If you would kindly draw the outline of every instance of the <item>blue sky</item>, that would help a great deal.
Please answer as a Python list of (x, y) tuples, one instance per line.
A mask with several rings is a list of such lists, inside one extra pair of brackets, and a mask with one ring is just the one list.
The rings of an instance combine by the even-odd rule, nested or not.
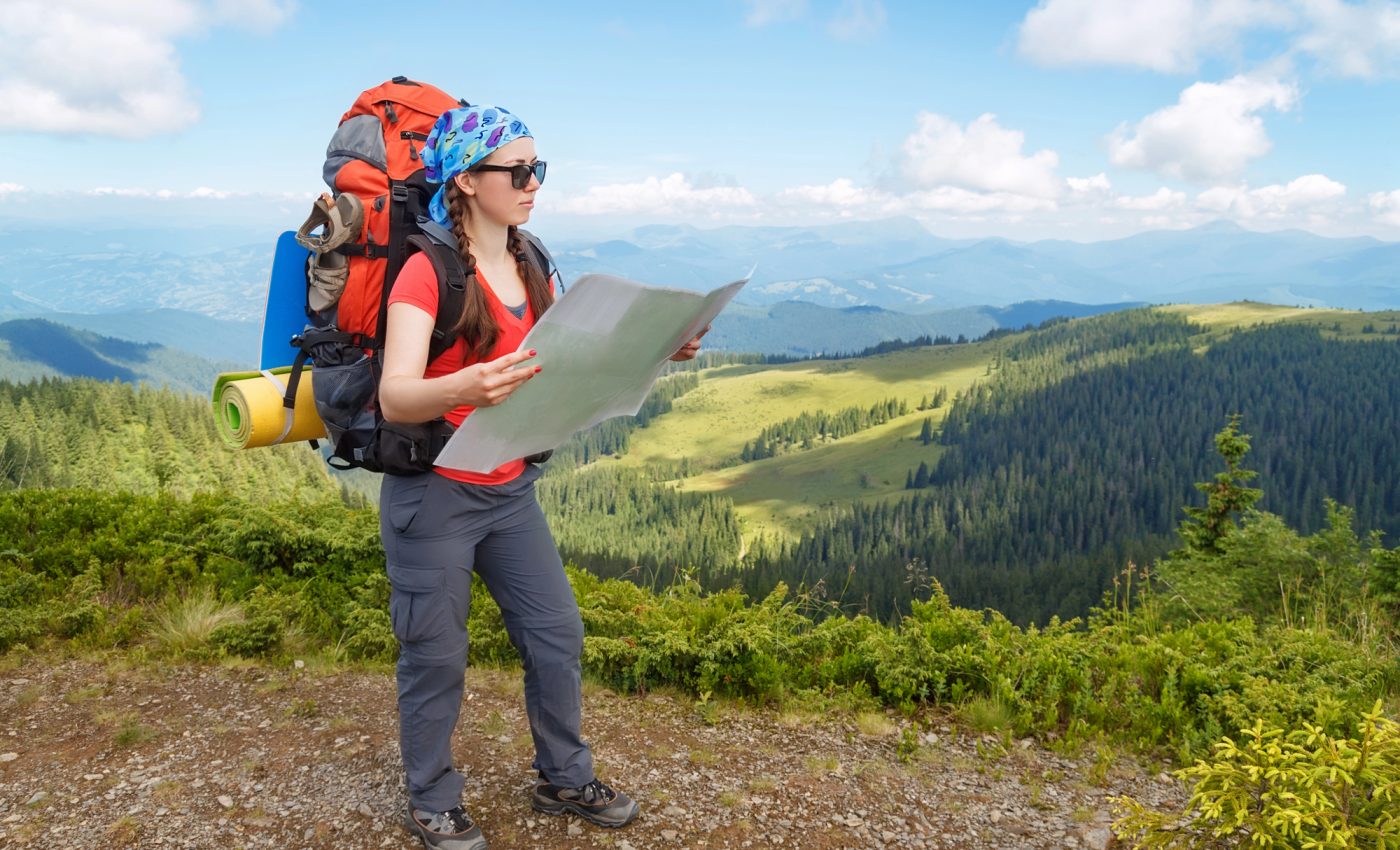
[(533, 224), (546, 236), (611, 236), (648, 223), (796, 225), (910, 215), (939, 235), (1093, 240), (1226, 218), (1259, 231), (1298, 227), (1329, 235), (1368, 235), (1400, 241), (1400, 3), (1323, 0), (1070, 0), (968, 3), (879, 0), (719, 0), (709, 3), (379, 3), (278, 0), (6, 0), (0, 11), (0, 94), (11, 107), (0, 119), (0, 218), (227, 224), (241, 233), (269, 234), (296, 226), (320, 186), (320, 159), (338, 118), (360, 90), (398, 73), (424, 80), (469, 100), (502, 104), (527, 121), (551, 170)]

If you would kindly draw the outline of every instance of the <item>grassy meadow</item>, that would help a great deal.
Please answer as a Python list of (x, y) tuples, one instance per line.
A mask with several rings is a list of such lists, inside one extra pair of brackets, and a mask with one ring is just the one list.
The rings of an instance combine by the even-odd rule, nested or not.
[[(761, 534), (793, 536), (801, 533), (805, 519), (838, 502), (883, 498), (902, 492), (908, 468), (937, 460), (937, 446), (924, 446), (917, 440), (924, 418), (931, 418), (937, 427), (953, 397), (986, 378), (1004, 339), (963, 345), (924, 347), (853, 360), (812, 361), (774, 366), (724, 366), (705, 372), (700, 387), (677, 400), (672, 411), (634, 434), (627, 453), (616, 462), (628, 467), (689, 457), (700, 472), (677, 483), (682, 490), (720, 493), (732, 499), (745, 527), (745, 538)], [(766, 427), (811, 411), (871, 406), (891, 397), (908, 402), (911, 412), (884, 424), (814, 448), (749, 463), (727, 466)], [(947, 390), (949, 400), (940, 410), (913, 410), (942, 388)]]
[(1400, 323), (1400, 310), (1368, 312), (1326, 308), (1292, 307), (1253, 302), (1234, 302), (1226, 304), (1202, 305), (1172, 305), (1155, 308), (1162, 311), (1184, 316), (1190, 321), (1216, 331), (1261, 324), (1284, 323), (1318, 326), (1326, 337), (1344, 339), (1368, 339), (1377, 335), (1362, 331), (1368, 324), (1381, 331), (1393, 323)]

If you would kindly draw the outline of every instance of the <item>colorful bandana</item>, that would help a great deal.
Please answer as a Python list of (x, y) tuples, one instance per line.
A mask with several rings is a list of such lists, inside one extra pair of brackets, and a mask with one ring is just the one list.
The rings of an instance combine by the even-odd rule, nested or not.
[[(428, 182), (445, 184), (458, 174), (477, 164), (500, 146), (519, 138), (533, 136), (520, 120), (503, 108), (483, 105), (450, 109), (439, 117), (429, 135), (421, 155)], [(445, 204), (445, 186), (434, 194), (429, 207), (430, 217), (440, 225), (451, 227)]]

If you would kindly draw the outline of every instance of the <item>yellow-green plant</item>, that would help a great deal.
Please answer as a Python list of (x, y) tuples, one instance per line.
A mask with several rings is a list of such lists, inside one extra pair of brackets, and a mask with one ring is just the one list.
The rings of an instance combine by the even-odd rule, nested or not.
[(1400, 847), (1400, 724), (1384, 716), (1378, 700), (1371, 711), (1362, 715), (1357, 737), (1333, 737), (1311, 723), (1291, 732), (1267, 726), (1261, 720), (1243, 732), (1238, 742), (1228, 736), (1215, 745), (1213, 757), (1176, 772), (1179, 778), (1194, 782), (1193, 792), (1183, 812), (1164, 813), (1152, 810), (1130, 797), (1115, 798), (1115, 832), (1135, 848), (1197, 848), (1254, 847), (1393, 850)]

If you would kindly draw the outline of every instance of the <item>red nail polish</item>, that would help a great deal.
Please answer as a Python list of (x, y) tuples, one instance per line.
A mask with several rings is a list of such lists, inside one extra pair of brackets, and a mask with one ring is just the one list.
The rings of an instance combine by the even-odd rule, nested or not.
[(542, 367), (538, 366), (535, 367), (535, 372), (538, 373), (542, 371)]
[(537, 353), (535, 349), (532, 349), (528, 352), (530, 356), (535, 356)]

